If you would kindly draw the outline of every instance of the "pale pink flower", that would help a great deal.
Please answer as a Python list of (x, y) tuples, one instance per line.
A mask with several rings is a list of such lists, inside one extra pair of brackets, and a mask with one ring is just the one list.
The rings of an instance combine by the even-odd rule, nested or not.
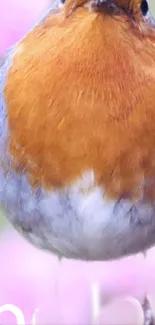
[[(143, 300), (146, 292), (150, 294), (152, 305), (153, 306), (155, 299), (155, 250), (149, 251), (148, 260), (144, 260), (143, 255), (139, 255), (112, 262), (97, 262), (93, 263), (76, 261), (64, 259), (60, 262), (57, 257), (34, 248), (15, 232), (11, 229), (7, 229), (0, 235), (0, 256), (1, 260), (0, 269), (0, 307), (9, 304), (17, 306), (22, 312), (26, 324), (75, 325), (96, 325), (100, 324), (117, 325), (142, 325), (144, 319), (142, 308), (140, 304)], [(16, 324), (13, 314), (6, 312), (0, 313), (0, 323), (5, 324)]]

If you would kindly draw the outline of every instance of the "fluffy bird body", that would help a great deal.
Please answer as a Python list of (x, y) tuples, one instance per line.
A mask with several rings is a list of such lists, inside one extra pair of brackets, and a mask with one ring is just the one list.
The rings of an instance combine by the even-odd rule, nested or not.
[(0, 74), (0, 152), (1, 156), (0, 173), (0, 201), (5, 208), (9, 219), (18, 230), (35, 245), (69, 258), (92, 260), (109, 260), (144, 250), (155, 244), (155, 88), (155, 31), (150, 17), (143, 17), (141, 10), (142, 1), (112, 1), (106, 0), (101, 3), (68, 0), (62, 8), (51, 12), (18, 44), (10, 51), (1, 67)]

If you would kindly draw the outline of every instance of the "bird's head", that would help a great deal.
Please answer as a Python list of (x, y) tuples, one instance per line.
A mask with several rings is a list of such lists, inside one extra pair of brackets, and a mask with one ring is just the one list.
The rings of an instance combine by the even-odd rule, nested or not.
[(149, 8), (149, 0), (66, 0), (65, 3), (65, 11), (67, 16), (69, 14), (79, 6), (88, 6), (91, 12), (96, 10), (96, 11), (108, 14), (114, 16), (127, 16), (133, 22), (138, 23), (147, 22), (153, 25), (154, 25), (154, 20), (151, 15)]

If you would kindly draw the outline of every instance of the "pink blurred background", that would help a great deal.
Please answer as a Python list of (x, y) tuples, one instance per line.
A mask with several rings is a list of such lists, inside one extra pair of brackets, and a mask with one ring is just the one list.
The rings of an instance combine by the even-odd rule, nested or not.
[(51, 0), (21, 0), (23, 1), (15, 0), (0, 0), (0, 32), (1, 30), (0, 37), (0, 55), (4, 52), (11, 46), (21, 38), (46, 11), (49, 7), (52, 2)]
[[(147, 254), (146, 260), (142, 254), (136, 256), (123, 259), (119, 261), (92, 263), (68, 260), (64, 259), (60, 261), (54, 256), (38, 250), (33, 247), (22, 238), (8, 225), (3, 225), (3, 229), (0, 234), (0, 324), (13, 324), (42, 324), (65, 325), (72, 324), (81, 325), (85, 324), (92, 325), (96, 324), (135, 325), (144, 323), (143, 312), (140, 304), (143, 300), (146, 293), (149, 295), (151, 305), (153, 310), (155, 310), (155, 248), (151, 249)], [(49, 0), (1, 0), (0, 5), (0, 54), (3, 54), (11, 46), (20, 39), (47, 10), (53, 3)], [(15, 306), (22, 311), (22, 315), (14, 309), (10, 312), (5, 312), (4, 309), (15, 308)], [(18, 314), (16, 319), (14, 313)]]

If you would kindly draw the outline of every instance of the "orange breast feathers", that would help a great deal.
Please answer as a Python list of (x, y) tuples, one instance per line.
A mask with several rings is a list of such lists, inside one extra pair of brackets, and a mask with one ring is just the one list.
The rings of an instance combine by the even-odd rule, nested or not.
[[(14, 159), (16, 167), (25, 168), (34, 186), (41, 185), (47, 188), (63, 187), (72, 183), (88, 170), (94, 171), (97, 184), (104, 187), (111, 197), (126, 195), (134, 198), (139, 197), (145, 179), (151, 179), (155, 174), (155, 38), (142, 34), (138, 26), (134, 26), (125, 14), (116, 16), (112, 15), (105, 11), (98, 12), (81, 5), (70, 12), (71, 6), (66, 3), (66, 7), (55, 13), (51, 13), (20, 42), (15, 51), (8, 74), (5, 89), (5, 97), (8, 113), (8, 122), (11, 134), (9, 148), (11, 154)], [(149, 193), (150, 198), (154, 197), (154, 186)]]

